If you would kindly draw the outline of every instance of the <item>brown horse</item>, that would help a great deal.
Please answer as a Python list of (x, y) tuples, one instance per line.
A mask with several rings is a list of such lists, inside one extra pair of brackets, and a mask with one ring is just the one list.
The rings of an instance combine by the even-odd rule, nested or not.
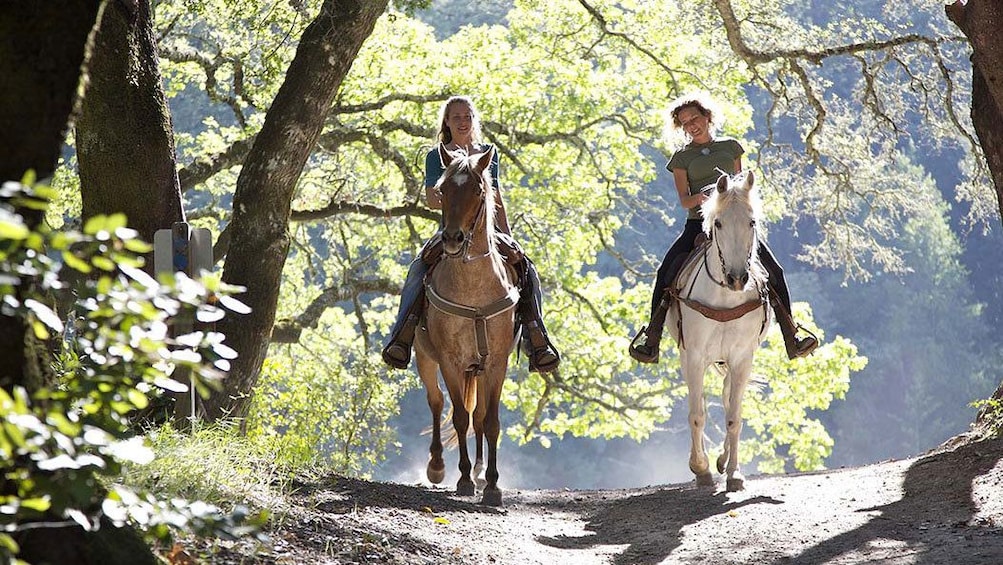
[(457, 495), (471, 496), (475, 491), (466, 439), (471, 423), (476, 436), (477, 458), (473, 475), (478, 476), (483, 468), (482, 439), (487, 438), (488, 457), (482, 504), (501, 505), (501, 492), (497, 485), (497, 448), (500, 429), (499, 414), (500, 397), (507, 370), (509, 357), (515, 343), (515, 308), (519, 295), (514, 275), (496, 249), (494, 237), (495, 198), (490, 176), (494, 148), (479, 154), (450, 153), (440, 143), (439, 154), (446, 168), (436, 187), (441, 195), (443, 218), (442, 231), (443, 257), (426, 278), (425, 322), (415, 339), (416, 362), (432, 415), (432, 436), (427, 476), (432, 483), (440, 484), (445, 475), (441, 429), (444, 400), (438, 381), (440, 371), (452, 405), (452, 423), (458, 438), (460, 479), (457, 484)]

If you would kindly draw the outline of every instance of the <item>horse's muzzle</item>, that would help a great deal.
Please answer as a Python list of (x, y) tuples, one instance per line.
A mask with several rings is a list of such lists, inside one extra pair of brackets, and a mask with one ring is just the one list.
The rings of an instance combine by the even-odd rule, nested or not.
[(725, 274), (725, 285), (732, 290), (739, 291), (744, 290), (749, 281), (749, 271), (743, 271), (739, 274), (732, 273), (730, 272)]
[(451, 256), (455, 256), (461, 253), (466, 237), (465, 233), (461, 230), (457, 229), (458, 230), (442, 230), (442, 236), (443, 250), (446, 255)]

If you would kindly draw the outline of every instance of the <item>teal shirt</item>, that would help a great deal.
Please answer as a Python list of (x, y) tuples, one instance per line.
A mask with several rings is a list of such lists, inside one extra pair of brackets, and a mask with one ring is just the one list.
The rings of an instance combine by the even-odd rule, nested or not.
[[(689, 185), (689, 194), (698, 194), (704, 187), (716, 183), (722, 172), (732, 175), (738, 172), (735, 168), (735, 163), (744, 153), (744, 149), (737, 140), (727, 137), (720, 137), (707, 144), (689, 144), (672, 155), (665, 168), (671, 172), (677, 169), (685, 169)], [(699, 207), (688, 210), (688, 219), (701, 219)]]

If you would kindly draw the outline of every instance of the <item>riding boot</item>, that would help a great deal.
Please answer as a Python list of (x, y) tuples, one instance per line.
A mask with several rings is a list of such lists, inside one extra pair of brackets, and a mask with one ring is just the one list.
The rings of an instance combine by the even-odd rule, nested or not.
[(419, 258), (411, 264), (401, 295), (401, 303), (397, 318), (390, 334), (390, 339), (382, 351), (382, 358), (390, 366), (399, 369), (407, 369), (410, 363), (412, 345), (416, 329), (422, 316), (424, 305), (424, 278), (429, 266)]
[(798, 329), (802, 326), (796, 325), (790, 313), (789, 305), (784, 304), (775, 293), (771, 293), (771, 302), (784, 340), (786, 352), (790, 360), (793, 359), (806, 356), (812, 353), (819, 345), (817, 338), (813, 335), (798, 339), (797, 334)]
[(534, 372), (547, 373), (555, 370), (560, 364), (560, 355), (550, 340), (542, 319), (540, 282), (534, 265), (527, 257), (517, 267), (520, 272), (522, 283), (520, 291), (519, 316), (522, 323), (523, 332), (522, 347), (529, 360), (529, 371)]
[(390, 340), (382, 351), (382, 358), (389, 365), (398, 369), (407, 369), (410, 363), (412, 346), (416, 329), (420, 319), (421, 306), (416, 306), (413, 312), (407, 315), (402, 324), (398, 333), (392, 335)]
[(670, 304), (667, 298), (663, 297), (654, 311), (647, 326), (643, 326), (636, 336), (632, 339), (629, 349), (630, 356), (641, 363), (658, 363), (660, 351), (660, 343), (666, 317)]

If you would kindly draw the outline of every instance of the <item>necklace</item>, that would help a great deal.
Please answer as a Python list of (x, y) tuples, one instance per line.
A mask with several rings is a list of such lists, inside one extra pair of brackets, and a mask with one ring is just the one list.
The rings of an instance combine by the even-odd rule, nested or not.
[(708, 156), (711, 152), (711, 146), (714, 142), (714, 138), (709, 141), (704, 143), (693, 144), (693, 148), (699, 148), (700, 155)]

